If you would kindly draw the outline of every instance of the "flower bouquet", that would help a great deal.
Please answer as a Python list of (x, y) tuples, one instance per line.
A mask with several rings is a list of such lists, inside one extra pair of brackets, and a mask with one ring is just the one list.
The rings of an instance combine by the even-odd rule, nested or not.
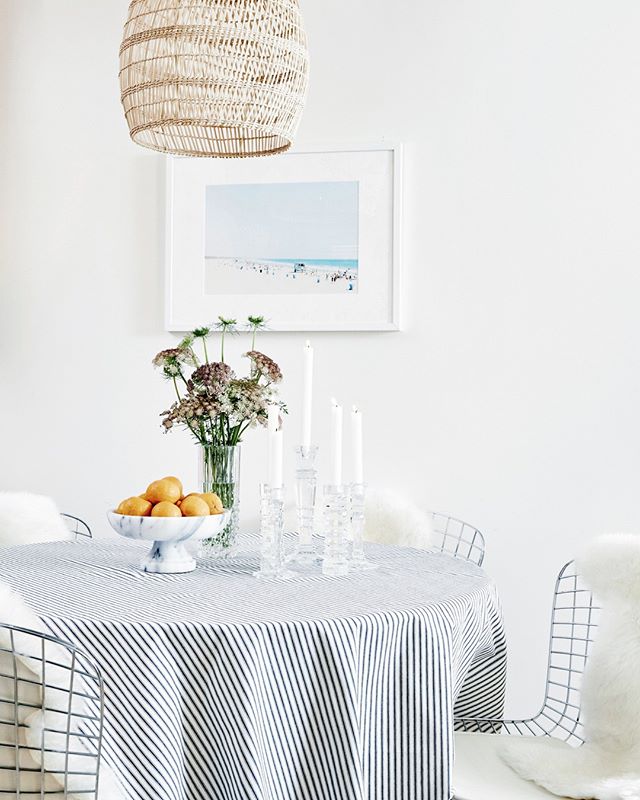
[[(230, 521), (216, 538), (202, 543), (214, 555), (226, 555), (237, 539), (239, 519), (240, 444), (244, 435), (249, 429), (267, 425), (269, 405), (278, 405), (282, 411), (287, 411), (278, 398), (277, 385), (282, 381), (282, 371), (273, 360), (256, 349), (256, 336), (265, 326), (263, 317), (249, 317), (244, 327), (251, 337), (251, 348), (244, 355), (248, 361), (248, 375), (239, 378), (225, 359), (225, 338), (238, 331), (236, 320), (219, 317), (217, 324), (198, 328), (185, 336), (177, 347), (161, 351), (152, 362), (174, 386), (176, 401), (161, 415), (165, 433), (178, 426), (189, 431), (201, 448), (202, 492), (215, 492), (221, 499), (225, 508), (231, 510)], [(217, 331), (220, 335), (220, 361), (210, 361), (207, 343)]]

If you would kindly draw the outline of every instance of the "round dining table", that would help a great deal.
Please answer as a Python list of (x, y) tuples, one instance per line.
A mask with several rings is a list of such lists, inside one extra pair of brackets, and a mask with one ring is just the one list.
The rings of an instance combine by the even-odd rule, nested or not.
[(84, 649), (100, 665), (105, 687), (103, 758), (115, 769), (131, 800), (450, 800), (454, 716), (500, 716), (504, 698), (506, 653), (499, 601), (492, 580), (475, 564), (440, 553), (375, 545), (367, 546), (367, 554), (380, 568), (343, 577), (299, 573), (294, 579), (267, 582), (254, 577), (259, 557), (249, 550), (223, 562), (203, 561), (195, 572), (177, 575), (149, 575), (139, 569), (145, 546), (111, 538), (77, 543), (52, 543), (3, 549), (0, 576), (25, 598), (50, 632)]

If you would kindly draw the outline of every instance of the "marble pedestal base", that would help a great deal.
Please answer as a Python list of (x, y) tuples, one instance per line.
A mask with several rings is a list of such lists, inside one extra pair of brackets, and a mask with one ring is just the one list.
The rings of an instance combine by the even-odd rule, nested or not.
[(171, 574), (186, 573), (194, 571), (196, 567), (196, 561), (188, 552), (183, 541), (173, 541), (155, 541), (150, 551), (140, 565), (145, 572), (156, 574)]

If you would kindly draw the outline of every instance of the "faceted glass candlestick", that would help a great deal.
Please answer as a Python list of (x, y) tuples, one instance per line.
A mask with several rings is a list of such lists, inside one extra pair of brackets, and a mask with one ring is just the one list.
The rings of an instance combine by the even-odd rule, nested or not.
[(371, 570), (378, 568), (378, 565), (368, 560), (365, 556), (363, 542), (365, 519), (365, 508), (366, 486), (364, 483), (354, 483), (350, 485), (349, 497), (350, 503), (350, 528), (351, 550), (350, 569), (357, 571)]
[(284, 548), (283, 541), (284, 519), (284, 488), (273, 488), (267, 484), (261, 484), (260, 524), (260, 567), (255, 576), (263, 579), (272, 580), (289, 577), (284, 565)]
[(322, 566), (322, 574), (330, 576), (343, 576), (349, 573), (348, 542), (349, 523), (348, 490), (344, 485), (329, 485), (324, 487), (323, 500), (323, 517), (325, 542)]
[(297, 530), (298, 535), (296, 547), (287, 560), (293, 566), (305, 568), (312, 567), (320, 563), (321, 559), (313, 540), (317, 486), (317, 470), (315, 464), (318, 451), (318, 446), (298, 446), (296, 450), (297, 459), (296, 482)]

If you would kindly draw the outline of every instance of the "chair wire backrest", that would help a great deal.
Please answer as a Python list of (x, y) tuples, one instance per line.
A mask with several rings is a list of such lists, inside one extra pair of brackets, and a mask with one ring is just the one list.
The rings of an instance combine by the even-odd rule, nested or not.
[(434, 540), (433, 548), (438, 551), (467, 560), (481, 567), (485, 554), (485, 542), (483, 534), (473, 526), (463, 521), (439, 512), (430, 512), (433, 524)]
[(592, 592), (585, 584), (572, 561), (564, 566), (557, 578), (552, 613), (549, 654), (545, 698), (537, 720), (546, 734), (561, 738), (571, 744), (581, 744), (583, 740), (580, 719), (580, 693), (582, 678), (598, 623), (600, 609), (595, 603)]
[(75, 535), (75, 540), (77, 541), (83, 538), (88, 539), (92, 539), (92, 532), (89, 526), (86, 522), (79, 518), (70, 514), (62, 513), (61, 515), (69, 531)]
[(90, 657), (69, 643), (55, 637), (0, 622), (0, 797), (24, 798), (69, 797), (97, 800), (102, 733), (103, 707), (103, 684), (99, 670)]
[(580, 713), (580, 693), (583, 673), (591, 650), (599, 620), (600, 609), (596, 604), (591, 590), (586, 586), (572, 561), (564, 566), (557, 577), (553, 601), (547, 674), (544, 698), (541, 708), (535, 716), (517, 719), (498, 719), (456, 716), (455, 729), (469, 732), (500, 733), (519, 735), (548, 736), (561, 739), (572, 745), (581, 745), (584, 741)]

